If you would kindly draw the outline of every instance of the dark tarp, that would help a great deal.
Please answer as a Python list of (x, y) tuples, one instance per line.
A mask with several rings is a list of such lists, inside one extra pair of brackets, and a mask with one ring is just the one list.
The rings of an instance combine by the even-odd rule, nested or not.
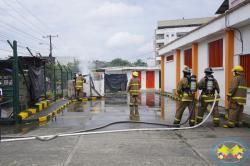
[(44, 75), (43, 68), (41, 67), (37, 68), (33, 67), (29, 67), (28, 72), (30, 84), (30, 91), (31, 103), (33, 104), (37, 101), (44, 91)]
[(126, 91), (127, 81), (128, 81), (127, 79), (127, 75), (125, 74), (105, 74), (105, 92), (113, 92), (122, 91)]

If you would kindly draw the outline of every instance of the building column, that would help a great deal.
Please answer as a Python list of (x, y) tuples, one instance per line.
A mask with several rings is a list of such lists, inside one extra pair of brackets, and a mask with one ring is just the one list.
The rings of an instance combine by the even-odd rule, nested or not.
[(232, 71), (231, 71), (233, 67), (234, 48), (234, 31), (232, 30), (226, 30), (225, 48), (225, 107), (228, 108), (227, 94), (228, 94), (230, 83), (232, 79), (233, 75)]
[(197, 80), (198, 78), (198, 43), (193, 43), (192, 46), (192, 73), (197, 76)]
[(165, 71), (165, 66), (164, 68), (165, 62), (165, 56), (162, 55), (161, 58), (161, 94), (164, 94), (165, 90), (164, 85), (165, 80), (164, 82), (165, 79), (164, 78), (165, 73), (164, 75)]
[(180, 69), (181, 71), (180, 60), (180, 55), (181, 57), (180, 53), (180, 49), (177, 49), (176, 52), (176, 56), (175, 54), (176, 60), (176, 88), (177, 90), (177, 86), (180, 80), (180, 71), (181, 73)]

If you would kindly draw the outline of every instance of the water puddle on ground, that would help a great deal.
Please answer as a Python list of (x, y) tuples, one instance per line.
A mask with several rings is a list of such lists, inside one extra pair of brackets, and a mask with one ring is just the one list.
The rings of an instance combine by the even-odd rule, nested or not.
[[(82, 129), (91, 128), (105, 124), (117, 121), (125, 121), (129, 120), (129, 107), (128, 103), (129, 97), (126, 93), (114, 93), (112, 94), (108, 94), (105, 98), (101, 100), (82, 102), (75, 102), (69, 105), (62, 113), (57, 116), (56, 120), (51, 120), (47, 123), (41, 124), (34, 123), (22, 125), (6, 126), (1, 126), (2, 134), (25, 134), (31, 131), (39, 129), (44, 129), (48, 130), (59, 129), (54, 132), (60, 131), (60, 132), (77, 130), (78, 129)], [(172, 124), (173, 122), (175, 111), (176, 106), (176, 102), (166, 97), (153, 92), (145, 93), (140, 94), (140, 106), (139, 104), (140, 121), (154, 122), (168, 124)], [(185, 119), (188, 115), (188, 111), (185, 111), (183, 118)], [(133, 128), (133, 125), (124, 125), (127, 127)]]

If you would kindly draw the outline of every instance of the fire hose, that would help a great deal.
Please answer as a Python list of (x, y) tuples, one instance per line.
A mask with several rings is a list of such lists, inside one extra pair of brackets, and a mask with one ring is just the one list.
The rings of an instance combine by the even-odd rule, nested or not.
[[(35, 136), (19, 137), (3, 137), (5, 138), (0, 141), (3, 142), (7, 142), (22, 141), (33, 140), (48, 141), (53, 140), (59, 137), (75, 136), (86, 135), (100, 134), (113, 133), (131, 132), (136, 131), (166, 131), (181, 130), (185, 130), (197, 128), (204, 124), (208, 119), (212, 113), (217, 99), (218, 94), (216, 92), (212, 106), (208, 114), (203, 120), (202, 122), (193, 126), (186, 127), (182, 127), (174, 125), (170, 125), (157, 123), (146, 122), (126, 121), (120, 121), (107, 124), (106, 125), (91, 129), (77, 131), (66, 133), (61, 133), (54, 135)], [(110, 130), (104, 131), (94, 131), (100, 129), (116, 124), (120, 124), (121, 123), (140, 123), (154, 125), (159, 125), (164, 126), (166, 127), (158, 128), (148, 128), (130, 129)]]

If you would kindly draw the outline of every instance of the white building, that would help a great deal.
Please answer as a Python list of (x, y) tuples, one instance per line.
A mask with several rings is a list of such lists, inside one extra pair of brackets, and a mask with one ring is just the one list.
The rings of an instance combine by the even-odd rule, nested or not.
[(128, 82), (132, 77), (132, 73), (133, 71), (137, 71), (139, 74), (139, 78), (141, 82), (141, 90), (159, 90), (160, 88), (160, 68), (158, 67), (112, 67), (108, 68), (105, 68), (105, 74), (126, 74), (127, 76)]
[[(158, 21), (157, 29), (155, 31), (155, 39), (154, 43), (156, 55), (156, 58), (158, 54), (158, 50), (165, 45), (173, 41), (178, 38), (182, 37), (183, 36), (187, 33), (195, 29), (213, 19), (213, 17), (205, 17), (205, 18), (183, 19), (174, 20), (170, 20)], [(158, 57), (157, 60), (160, 60)]]
[[(223, 13), (207, 23), (179, 38), (165, 45), (159, 50), (159, 54), (161, 57), (161, 80), (163, 85), (161, 89), (162, 93), (167, 92), (173, 92), (182, 76), (182, 70), (185, 64), (186, 65), (192, 68), (193, 74), (197, 75), (198, 80), (204, 77), (204, 69), (208, 67), (212, 67), (214, 71), (214, 75), (219, 83), (221, 91), (221, 98), (220, 105), (227, 107), (228, 105), (226, 98), (230, 83), (233, 76), (231, 70), (233, 66), (239, 64), (244, 67), (249, 89), (250, 87), (250, 1), (248, 0), (242, 2), (242, 0), (225, 0), (224, 4), (217, 10)], [(247, 105), (245, 109), (246, 114), (250, 114), (250, 94), (248, 94)], [(224, 5), (229, 3), (229, 5)]]

